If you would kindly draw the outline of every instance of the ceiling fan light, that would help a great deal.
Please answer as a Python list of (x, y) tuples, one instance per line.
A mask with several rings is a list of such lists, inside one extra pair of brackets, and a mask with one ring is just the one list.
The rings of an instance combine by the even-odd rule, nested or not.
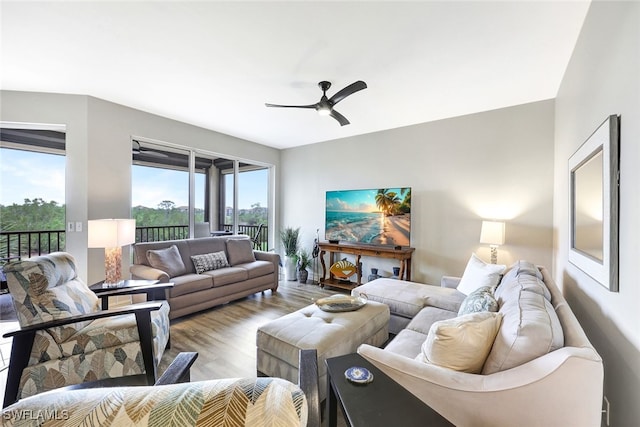
[(319, 107), (317, 110), (319, 115), (323, 116), (327, 116), (330, 115), (331, 111), (331, 109), (327, 107)]

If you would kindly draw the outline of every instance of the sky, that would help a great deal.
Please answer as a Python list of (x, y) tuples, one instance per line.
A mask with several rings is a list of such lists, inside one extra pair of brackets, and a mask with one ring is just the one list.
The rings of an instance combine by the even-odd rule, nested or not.
[[(54, 200), (60, 205), (64, 204), (65, 156), (47, 154), (0, 148), (0, 205), (22, 204), (25, 198), (41, 198), (47, 202)], [(168, 200), (174, 202), (176, 206), (188, 206), (188, 173), (156, 168), (135, 166), (132, 170), (132, 180), (135, 184), (132, 193), (132, 206), (140, 205), (155, 208), (161, 201)], [(252, 204), (259, 203), (262, 207), (267, 207), (267, 170), (243, 173), (240, 182), (239, 209), (249, 209)], [(202, 195), (204, 191), (204, 175), (196, 174), (196, 194)], [(204, 197), (196, 198), (196, 208), (203, 208)]]
[(53, 155), (2, 148), (0, 152), (0, 205), (23, 204), (25, 198), (32, 199), (41, 198), (46, 202), (55, 201), (60, 205), (64, 205), (65, 157), (61, 155)]
[[(327, 191), (326, 209), (330, 211), (342, 211), (365, 212), (377, 212), (379, 209), (376, 204), (375, 199), (378, 189), (368, 189), (364, 190)], [(400, 188), (390, 188), (389, 191), (396, 192), (402, 199)]]

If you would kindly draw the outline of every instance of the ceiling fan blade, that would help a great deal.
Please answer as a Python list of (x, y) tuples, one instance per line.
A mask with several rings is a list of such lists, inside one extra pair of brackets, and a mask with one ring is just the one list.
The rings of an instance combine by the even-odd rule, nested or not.
[(273, 104), (265, 103), (265, 106), (268, 107), (288, 108), (307, 108), (311, 109), (311, 108), (315, 109), (317, 105), (318, 104), (306, 105), (285, 105)]
[(332, 109), (329, 115), (338, 121), (340, 124), (342, 126), (350, 124), (350, 123), (343, 115)]
[(367, 88), (366, 82), (362, 81), (357, 81), (342, 89), (332, 96), (329, 101), (333, 106), (348, 96), (356, 92)]

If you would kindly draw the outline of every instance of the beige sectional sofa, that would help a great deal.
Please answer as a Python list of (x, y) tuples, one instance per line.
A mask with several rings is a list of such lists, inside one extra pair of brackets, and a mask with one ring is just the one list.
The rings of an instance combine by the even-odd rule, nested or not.
[[(441, 287), (388, 279), (378, 279), (352, 290), (353, 295), (366, 294), (369, 299), (389, 304), (395, 326), (404, 324), (390, 343), (383, 349), (364, 344), (358, 348), (359, 353), (457, 426), (600, 426), (603, 389), (603, 362), (591, 344), (563, 296), (546, 269), (520, 260), (499, 277), (489, 296), (477, 305), (482, 306), (493, 297), (498, 312), (484, 312), (459, 315), (458, 310), (472, 298), (456, 289), (460, 278), (444, 277)], [(466, 366), (467, 359), (480, 357), (480, 369)]]
[(268, 289), (275, 292), (278, 286), (279, 254), (253, 250), (251, 240), (246, 236), (222, 236), (168, 241), (138, 243), (134, 245), (134, 264), (129, 268), (133, 279), (149, 279), (175, 283), (174, 287), (166, 293), (170, 308), (170, 318), (172, 319), (219, 305)]

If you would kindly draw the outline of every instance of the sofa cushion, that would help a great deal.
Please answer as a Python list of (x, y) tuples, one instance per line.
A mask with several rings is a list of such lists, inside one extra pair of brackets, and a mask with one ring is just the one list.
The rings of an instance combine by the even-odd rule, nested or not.
[(275, 269), (273, 263), (266, 261), (256, 261), (248, 263), (237, 266), (246, 270), (248, 274), (249, 279), (263, 276), (268, 275), (273, 273)]
[[(490, 374), (509, 369), (523, 364), (559, 348), (564, 345), (564, 335), (559, 319), (552, 305), (546, 298), (543, 293), (532, 291), (525, 287), (518, 288), (514, 285), (499, 301), (500, 305), (499, 313), (503, 315), (502, 325), (495, 339), (493, 346), (484, 366), (482, 374)], [(517, 277), (525, 281), (530, 279), (537, 280), (534, 276), (521, 275)], [(513, 283), (519, 283), (516, 279)]]
[(425, 307), (413, 318), (406, 328), (427, 335), (431, 327), (435, 322), (456, 317), (456, 312), (434, 307)]
[(393, 315), (412, 318), (418, 314), (423, 307), (430, 306), (457, 312), (465, 295), (454, 289), (444, 288), (420, 283), (384, 278), (379, 278), (353, 289), (351, 293), (354, 296), (365, 296), (370, 300), (380, 302), (388, 305)]
[(462, 303), (458, 312), (459, 316), (472, 313), (485, 311), (494, 312), (498, 312), (498, 304), (492, 293), (492, 288), (488, 286), (484, 286), (477, 289), (468, 295)]
[(182, 275), (186, 273), (186, 268), (181, 256), (176, 245), (173, 245), (167, 248), (147, 251), (147, 258), (151, 266), (167, 273), (171, 278)]
[(422, 344), (426, 339), (429, 333), (423, 333), (409, 329), (403, 329), (384, 347), (384, 351), (387, 351), (393, 353), (412, 359), (421, 353), (421, 348)]
[(488, 264), (486, 263), (474, 254), (472, 254), (468, 262), (457, 289), (461, 293), (468, 295), (472, 292), (480, 287), (485, 286), (495, 287), (500, 282), (501, 276), (504, 272), (506, 268), (506, 265)]
[(422, 346), (422, 352), (416, 359), (429, 363), (462, 372), (477, 373), (481, 371), (500, 325), (501, 317), (500, 313), (485, 312), (473, 313), (434, 323), (431, 328), (427, 337)]
[(255, 261), (255, 257), (253, 253), (252, 242), (247, 239), (229, 239), (227, 242), (227, 249), (228, 257), (230, 265), (235, 266), (241, 264), (249, 263)]
[(195, 269), (198, 274), (202, 273), (206, 271), (215, 270), (220, 268), (224, 268), (229, 266), (226, 255), (224, 251), (216, 252), (198, 255), (192, 255), (191, 259), (193, 262)]
[(196, 255), (217, 252), (226, 250), (226, 246), (227, 236), (219, 236), (217, 237), (211, 237), (191, 239), (186, 240), (188, 245), (189, 255)]
[(518, 266), (514, 266), (504, 276), (494, 292), (494, 296), (500, 305), (504, 299), (511, 298), (510, 294), (515, 292), (517, 299), (517, 294), (522, 290), (537, 293), (549, 301), (551, 301), (551, 295), (549, 290), (542, 280), (535, 274), (531, 274), (530, 270), (521, 270)]
[(170, 298), (174, 298), (183, 295), (208, 289), (213, 288), (213, 281), (211, 276), (204, 274), (197, 274), (190, 273), (171, 279), (174, 284), (173, 288), (169, 289)]
[(213, 287), (217, 287), (235, 283), (244, 281), (249, 278), (248, 272), (246, 269), (239, 267), (227, 267), (227, 268), (205, 272), (202, 274), (212, 277), (213, 281)]

